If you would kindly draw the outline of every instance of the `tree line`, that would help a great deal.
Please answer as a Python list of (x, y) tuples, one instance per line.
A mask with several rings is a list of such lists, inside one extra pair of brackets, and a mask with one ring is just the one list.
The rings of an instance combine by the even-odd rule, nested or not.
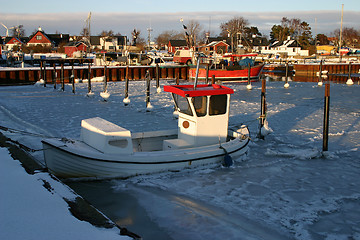
[[(310, 50), (310, 52), (315, 52), (315, 45), (325, 45), (330, 44), (329, 37), (332, 37), (334, 46), (338, 48), (339, 44), (340, 29), (336, 29), (327, 36), (321, 32), (314, 37), (312, 35), (312, 28), (307, 22), (297, 18), (291, 18), (283, 17), (278, 24), (273, 25), (269, 37), (261, 34), (256, 26), (250, 26), (249, 21), (241, 16), (236, 16), (228, 21), (220, 24), (220, 34), (216, 37), (226, 38), (231, 41), (231, 47), (234, 47), (240, 43), (246, 47), (252, 47), (260, 39), (260, 44), (265, 45), (271, 42), (278, 41), (282, 42), (289, 36), (294, 40), (304, 49)], [(191, 39), (194, 45), (205, 43), (210, 34), (209, 32), (204, 30), (203, 26), (196, 20), (191, 20), (183, 26), (186, 27), (186, 31), (165, 30), (153, 39), (158, 46), (163, 46), (168, 44), (169, 40)], [(342, 30), (342, 42), (341, 46), (346, 46), (356, 48), (360, 48), (360, 31), (350, 27), (344, 27)], [(135, 29), (132, 33), (132, 44), (144, 48), (148, 42), (141, 36), (141, 31)], [(20, 37), (25, 37), (25, 31), (22, 24), (12, 29), (11, 36)], [(122, 35), (111, 30), (103, 30), (97, 36), (117, 36)], [(85, 26), (80, 33), (81, 36), (88, 36), (89, 32)]]
[[(297, 42), (303, 49), (308, 50), (313, 54), (316, 50), (316, 45), (327, 45), (331, 43), (334, 44), (334, 47), (339, 47), (339, 43), (340, 29), (336, 29), (327, 36), (326, 34), (320, 33), (313, 37), (312, 29), (309, 23), (298, 18), (291, 18), (283, 17), (278, 24), (273, 25), (269, 37), (261, 34), (256, 26), (250, 26), (249, 21), (241, 16), (236, 16), (228, 21), (220, 24), (220, 33), (218, 37), (226, 38), (230, 39), (232, 47), (240, 41), (242, 45), (251, 47), (256, 43), (266, 45), (275, 41), (283, 42), (289, 37)], [(341, 46), (345, 46), (355, 48), (360, 48), (360, 31), (352, 27), (344, 27), (342, 30), (342, 42)], [(189, 35), (196, 39), (197, 43), (205, 42), (210, 33), (203, 30), (203, 27), (195, 20), (190, 20), (187, 28), (188, 28)], [(155, 39), (156, 45), (163, 45), (168, 44), (169, 40), (176, 39), (184, 39), (186, 36), (180, 31), (171, 30), (160, 33)], [(332, 41), (328, 40), (332, 37)]]

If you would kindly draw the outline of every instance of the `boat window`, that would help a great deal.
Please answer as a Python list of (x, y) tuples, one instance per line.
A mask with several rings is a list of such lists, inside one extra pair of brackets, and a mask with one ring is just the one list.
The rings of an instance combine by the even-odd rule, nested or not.
[(175, 101), (175, 106), (179, 112), (192, 116), (193, 116), (193, 114), (192, 112), (188, 101), (187, 98), (185, 98), (176, 94), (171, 94), (173, 95), (174, 103)]
[(227, 95), (214, 95), (210, 97), (209, 111), (209, 115), (219, 115), (224, 114), (226, 113), (227, 105)]
[(117, 140), (112, 140), (108, 141), (109, 145), (116, 147), (122, 148), (126, 148), (128, 146), (128, 142), (127, 139), (115, 139)]
[(207, 97), (205, 96), (201, 96), (197, 97), (193, 97), (192, 100), (196, 113), (197, 116), (200, 117), (205, 116), (207, 112)]

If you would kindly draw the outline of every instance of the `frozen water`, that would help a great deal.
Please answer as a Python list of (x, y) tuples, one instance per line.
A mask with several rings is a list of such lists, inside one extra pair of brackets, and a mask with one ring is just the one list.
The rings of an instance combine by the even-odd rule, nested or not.
[[(243, 159), (235, 159), (235, 164), (229, 168), (213, 165), (195, 169), (134, 177), (126, 180), (114, 180), (110, 182), (113, 192), (125, 192), (134, 196), (153, 222), (174, 239), (360, 239), (360, 159), (359, 154), (360, 140), (360, 98), (358, 85), (331, 84), (329, 151), (322, 153), (322, 134), (324, 98), (324, 88), (314, 83), (291, 82), (291, 88), (283, 88), (283, 82), (268, 82), (266, 95), (268, 128), (273, 131), (262, 140), (255, 139), (259, 129), (260, 101), (261, 83), (253, 83), (251, 92), (246, 89), (246, 85), (236, 84), (226, 84), (236, 90), (231, 99), (230, 125), (249, 124), (252, 140), (249, 154)], [(76, 84), (76, 94), (71, 94), (71, 86), (66, 86), (65, 92), (54, 90), (50, 84), (47, 88), (31, 86), (0, 87), (0, 113), (1, 125), (50, 137), (58, 136), (78, 139), (80, 135), (80, 123), (82, 119), (99, 116), (132, 131), (159, 130), (177, 127), (177, 119), (173, 117), (174, 108), (170, 94), (165, 92), (157, 92), (154, 82), (151, 88), (151, 111), (146, 111), (146, 91), (145, 81), (130, 81), (129, 86), (129, 97), (132, 101), (125, 107), (123, 103), (125, 82), (108, 83), (107, 89), (111, 95), (107, 102), (102, 101), (99, 93), (103, 91), (103, 84), (99, 82), (92, 83), (93, 98), (86, 97), (87, 83)], [(34, 149), (41, 149), (41, 137), (7, 133), (11, 137)], [(43, 163), (42, 152), (37, 152), (33, 155)], [(162, 85), (169, 83), (162, 81)]]

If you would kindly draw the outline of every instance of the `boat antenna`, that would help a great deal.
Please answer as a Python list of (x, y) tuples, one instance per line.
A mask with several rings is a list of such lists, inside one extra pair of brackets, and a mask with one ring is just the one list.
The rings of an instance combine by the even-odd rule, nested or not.
[(200, 57), (198, 54), (197, 58), (196, 73), (194, 84), (194, 90), (196, 90), (198, 78), (199, 71), (200, 61)]
[(344, 4), (342, 4), (341, 17), (341, 23), (340, 32), (339, 47), (339, 60), (341, 63), (342, 59), (341, 51), (342, 45), (342, 36), (343, 20), (343, 16)]

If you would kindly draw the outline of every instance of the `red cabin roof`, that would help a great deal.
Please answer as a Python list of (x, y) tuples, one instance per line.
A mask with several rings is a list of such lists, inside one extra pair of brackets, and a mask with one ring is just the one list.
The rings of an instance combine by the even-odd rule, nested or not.
[(185, 97), (195, 97), (200, 96), (217, 95), (230, 94), (234, 93), (234, 90), (225, 86), (221, 85), (214, 84), (210, 85), (204, 84), (202, 85), (197, 85), (196, 90), (194, 90), (194, 86), (192, 85), (165, 85), (164, 87), (164, 91), (169, 92)]

